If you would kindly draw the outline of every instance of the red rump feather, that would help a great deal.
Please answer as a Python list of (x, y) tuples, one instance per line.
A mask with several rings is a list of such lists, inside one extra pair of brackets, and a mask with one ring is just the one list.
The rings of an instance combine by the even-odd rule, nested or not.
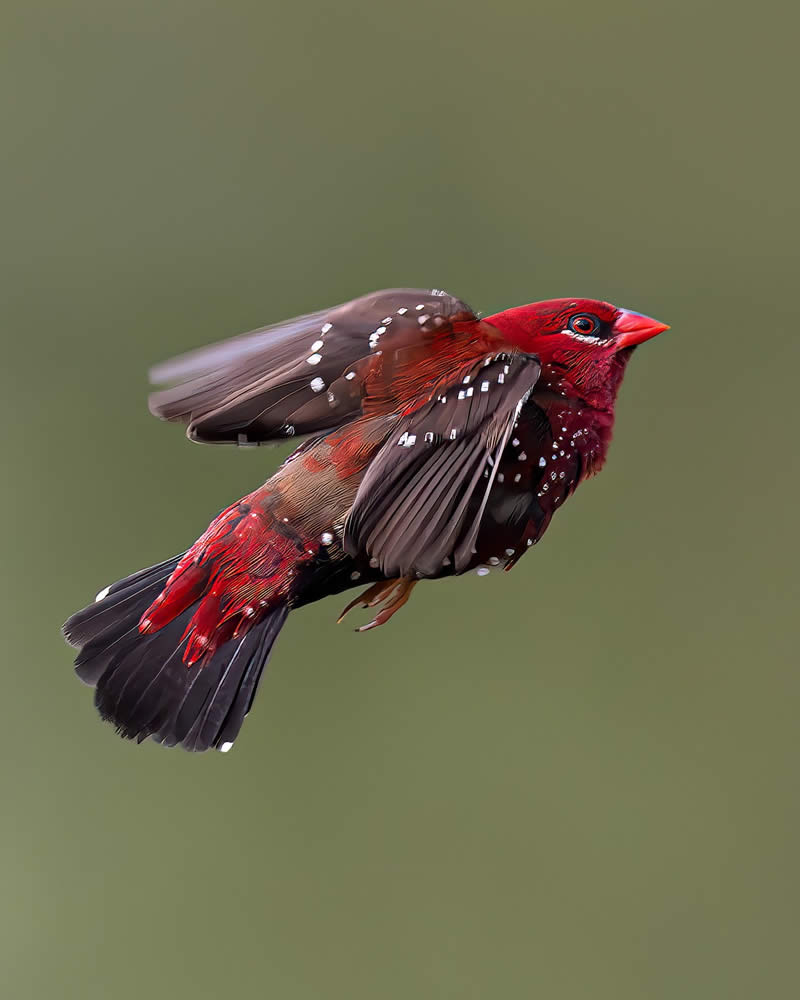
[(142, 615), (137, 628), (142, 635), (158, 631), (200, 600), (182, 635), (187, 642), (182, 659), (187, 666), (207, 661), (222, 644), (233, 637), (242, 636), (264, 617), (268, 610), (286, 598), (299, 564), (314, 557), (319, 549), (319, 542), (304, 542), (287, 525), (275, 518), (268, 508), (271, 496), (258, 490), (222, 512), (180, 560), (161, 593)]

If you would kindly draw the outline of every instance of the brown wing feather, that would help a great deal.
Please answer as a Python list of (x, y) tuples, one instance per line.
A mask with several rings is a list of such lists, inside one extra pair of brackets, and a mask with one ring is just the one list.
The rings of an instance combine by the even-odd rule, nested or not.
[(461, 371), (458, 379), (414, 411), (396, 419), (393, 432), (369, 466), (360, 486), (345, 527), (345, 549), (353, 556), (368, 554), (387, 576), (436, 576), (450, 560), (456, 573), (467, 568), (499, 460), (521, 408), (539, 377), (540, 367), (536, 358), (518, 354), (491, 356)]
[(400, 351), (423, 341), (438, 325), (448, 325), (457, 320), (474, 321), (477, 317), (464, 303), (446, 293), (412, 289), (391, 289), (367, 295), (344, 304), (271, 326), (199, 350), (154, 367), (150, 376), (155, 384), (177, 383), (150, 396), (150, 411), (164, 419), (186, 423), (188, 437), (201, 442), (255, 444), (296, 434), (317, 433), (343, 424), (361, 412), (364, 383), (374, 358), (395, 345)]

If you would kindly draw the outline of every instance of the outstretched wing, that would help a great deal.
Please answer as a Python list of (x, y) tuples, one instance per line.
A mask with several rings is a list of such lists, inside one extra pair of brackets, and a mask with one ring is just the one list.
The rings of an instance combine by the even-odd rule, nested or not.
[(450, 563), (457, 574), (467, 568), (473, 557), (475, 542), (501, 457), (524, 402), (539, 379), (540, 365), (535, 356), (516, 354), (494, 354), (473, 361), (439, 384), (434, 395), (418, 408), (397, 418), (392, 433), (371, 463), (361, 483), (345, 527), (345, 549), (352, 556), (370, 556), (387, 577), (437, 576)]
[(413, 289), (393, 289), (372, 293), (347, 303), (267, 327), (198, 350), (156, 366), (150, 373), (154, 384), (177, 383), (150, 396), (150, 411), (164, 419), (187, 423), (187, 435), (194, 440), (209, 443), (255, 444), (296, 434), (315, 433), (341, 425), (361, 412), (365, 381), (373, 359), (391, 344), (404, 348), (417, 343), (431, 330), (478, 319), (467, 305), (445, 292)]

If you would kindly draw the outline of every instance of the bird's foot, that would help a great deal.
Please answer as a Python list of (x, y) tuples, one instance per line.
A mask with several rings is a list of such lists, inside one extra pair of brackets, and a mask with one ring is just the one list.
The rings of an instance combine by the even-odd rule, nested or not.
[(407, 603), (413, 588), (418, 581), (402, 577), (395, 579), (380, 581), (369, 588), (348, 604), (340, 615), (338, 622), (342, 621), (349, 611), (356, 607), (363, 608), (372, 608), (382, 603), (387, 602), (371, 621), (355, 630), (359, 632), (364, 632), (384, 624), (401, 608)]

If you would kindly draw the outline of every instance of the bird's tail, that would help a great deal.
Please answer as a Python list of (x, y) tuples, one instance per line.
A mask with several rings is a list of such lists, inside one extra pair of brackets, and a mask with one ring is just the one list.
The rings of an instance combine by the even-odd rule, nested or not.
[(297, 566), (314, 555), (312, 548), (304, 550), (302, 542), (276, 532), (267, 513), (255, 513), (247, 498), (222, 513), (187, 553), (141, 571), (102, 590), (95, 603), (73, 615), (63, 627), (67, 641), (79, 649), (75, 669), (82, 680), (95, 688), (95, 703), (103, 718), (113, 723), (122, 736), (141, 742), (148, 737), (168, 746), (180, 745), (190, 750), (230, 749), (250, 708), (273, 645), (289, 611), (289, 586)]
[(230, 749), (251, 706), (262, 673), (274, 643), (288, 613), (287, 603), (280, 603), (243, 635), (223, 641), (205, 662), (187, 665), (182, 656), (187, 642), (185, 633), (196, 607), (192, 605), (158, 631), (143, 635), (139, 627), (141, 616), (163, 590), (179, 559), (174, 558), (125, 578), (104, 590), (95, 603), (73, 615), (63, 627), (67, 640), (79, 649), (75, 669), (82, 681), (95, 688), (95, 703), (102, 717), (114, 724), (121, 735), (142, 742), (147, 736), (167, 746), (181, 745), (188, 750)]

